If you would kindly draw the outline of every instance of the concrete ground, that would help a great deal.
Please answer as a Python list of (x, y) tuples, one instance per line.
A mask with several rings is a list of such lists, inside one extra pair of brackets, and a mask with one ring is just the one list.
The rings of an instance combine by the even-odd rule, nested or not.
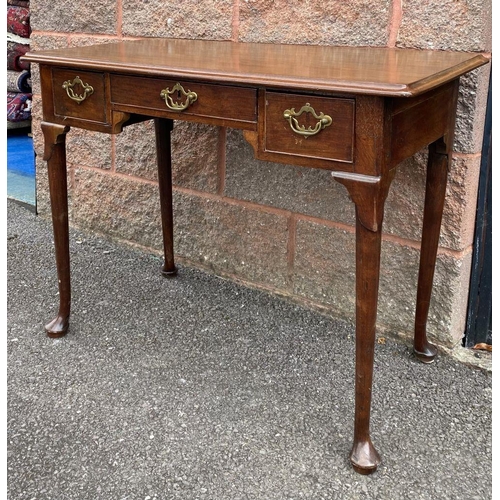
[(408, 345), (390, 339), (376, 347), (372, 421), (372, 438), (384, 462), (372, 476), (358, 476), (348, 463), (353, 428), (354, 326), (317, 313), (265, 293), (248, 289), (197, 270), (182, 267), (176, 280), (160, 276), (160, 258), (87, 234), (71, 231), (73, 306), (70, 330), (65, 338), (53, 340), (44, 335), (43, 324), (53, 317), (58, 302), (50, 223), (11, 201), (8, 205), (8, 494), (9, 500), (126, 500), (182, 500), (417, 499), (483, 500), (492, 498), (491, 373), (442, 354), (432, 366), (416, 362)]

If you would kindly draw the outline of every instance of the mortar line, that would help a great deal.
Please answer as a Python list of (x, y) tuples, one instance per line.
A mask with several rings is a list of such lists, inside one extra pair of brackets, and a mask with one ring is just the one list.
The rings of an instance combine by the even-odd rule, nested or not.
[[(328, 220), (283, 209), (260, 204), (253, 202), (232, 198), (215, 193), (211, 193), (180, 186), (174, 186), (173, 190), (180, 193), (208, 200), (224, 202), (232, 206), (237, 206), (260, 212), (281, 216), (288, 219), (293, 216), (296, 231), (297, 222), (304, 221), (311, 222), (322, 226), (345, 231), (355, 235), (355, 227), (344, 223)], [(157, 186), (158, 181), (127, 174), (90, 166), (78, 166), (80, 169), (93, 171), (102, 174), (142, 183)], [(420, 241), (402, 237), (383, 232), (382, 235), (382, 240), (420, 250)], [(438, 249), (438, 255), (447, 255), (459, 259), (470, 253), (471, 245), (462, 250), (455, 250), (440, 246)]]
[(235, 42), (239, 41), (238, 40), (239, 34), (239, 21), (240, 23), (239, 14), (239, 0), (234, 0), (233, 6), (232, 19), (232, 31), (231, 40)]
[(116, 13), (116, 31), (118, 38), (122, 38), (123, 16), (123, 0), (117, 0)]
[(389, 28), (388, 47), (393, 48), (396, 46), (397, 38), (398, 33), (401, 25), (403, 9), (402, 4), (403, 0), (393, 0), (392, 4), (392, 8), (391, 17), (389, 24)]

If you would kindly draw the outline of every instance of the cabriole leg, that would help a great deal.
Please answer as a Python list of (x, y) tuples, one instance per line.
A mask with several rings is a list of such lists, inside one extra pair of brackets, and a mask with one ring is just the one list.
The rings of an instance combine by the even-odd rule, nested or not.
[(68, 212), (67, 179), (66, 164), (65, 137), (70, 128), (65, 126), (42, 122), (41, 126), (45, 139), (44, 158), (47, 163), (54, 238), (56, 263), (58, 279), (59, 297), (59, 310), (57, 316), (44, 327), (49, 337), (56, 338), (63, 336), (68, 332), (71, 299), (70, 278), (69, 233)]
[(374, 354), (375, 334), (378, 294), (380, 263), (381, 233), (380, 228), (375, 231), (366, 228), (357, 217), (356, 232), (356, 358), (355, 393), (355, 414), (353, 446), (351, 451), (350, 458), (353, 467), (358, 473), (367, 474), (374, 472), (381, 461), (380, 456), (373, 446), (370, 436), (370, 418)]
[(437, 353), (436, 347), (428, 342), (426, 329), (436, 261), (441, 223), (445, 197), (448, 171), (449, 154), (438, 152), (437, 144), (435, 143), (429, 146), (424, 214), (417, 296), (415, 323), (414, 350), (415, 356), (424, 363), (433, 363)]
[(375, 339), (380, 269), (381, 239), (384, 204), (395, 171), (389, 171), (383, 179), (369, 178), (364, 182), (351, 179), (337, 178), (337, 180), (346, 186), (356, 206), (356, 350), (355, 373), (355, 415), (353, 444), (350, 456), (350, 460), (355, 471), (361, 474), (370, 474), (376, 470), (381, 461), (380, 456), (372, 443), (370, 435), (370, 421)]

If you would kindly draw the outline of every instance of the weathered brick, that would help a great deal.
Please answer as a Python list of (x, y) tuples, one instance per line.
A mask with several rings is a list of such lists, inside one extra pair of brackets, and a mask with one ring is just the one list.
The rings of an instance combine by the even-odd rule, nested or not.
[(142, 0), (123, 0), (123, 20), (122, 31), (124, 35), (137, 36), (159, 36), (179, 38), (230, 39), (232, 32), (233, 0), (208, 0), (201, 2), (194, 0), (185, 0), (178, 2), (167, 0), (150, 0), (146, 3)]
[(70, 0), (58, 0), (55, 2), (52, 0), (31, 0), (30, 4), (31, 26), (33, 30), (42, 31), (51, 31), (63, 33), (79, 32), (112, 34), (116, 33), (116, 0), (101, 0), (98, 2), (81, 2), (76, 4)]
[[(316, 301), (331, 309), (333, 313), (348, 317), (354, 318), (355, 304), (355, 235), (336, 228), (324, 226), (306, 221), (299, 221), (297, 225), (296, 250), (294, 269), (294, 293), (305, 298)], [(382, 247), (378, 319), (379, 324), (395, 332), (411, 336), (413, 329), (418, 271), (419, 253), (416, 249), (384, 241)], [(470, 271), (470, 254), (461, 259), (439, 254), (436, 268), (428, 329), (429, 336), (442, 345), (452, 346), (462, 338), (466, 311), (466, 302), (464, 296)]]
[[(355, 0), (348, 2), (341, 0), (332, 0), (328, 2), (316, 2), (312, 1), (290, 2), (286, 0), (247, 0), (240, 3), (239, 40), (247, 42), (263, 42), (342, 45), (386, 45), (388, 38), (388, 27), (392, 2), (388, 0), (378, 1), (375, 8), (371, 0)], [(306, 63), (299, 60), (297, 64)]]
[(350, 224), (354, 224), (354, 206), (350, 200), (344, 187), (332, 178), (330, 171), (319, 170), (255, 160), (253, 149), (244, 139), (240, 131), (228, 130), (226, 154), (226, 170), (225, 195), (229, 197), (246, 200), (309, 215)]
[[(182, 187), (212, 192), (217, 191), (218, 177), (218, 128), (201, 124), (182, 122), (175, 122), (171, 137), (172, 141), (172, 174), (174, 184)], [(127, 127), (116, 139), (116, 171), (153, 180), (157, 180), (156, 150), (154, 125), (153, 120)]]
[(404, 0), (403, 14), (396, 45), (403, 47), (411, 47), (429, 49), (475, 51), (491, 51), (491, 0), (430, 0), (423, 2), (419, 0)]

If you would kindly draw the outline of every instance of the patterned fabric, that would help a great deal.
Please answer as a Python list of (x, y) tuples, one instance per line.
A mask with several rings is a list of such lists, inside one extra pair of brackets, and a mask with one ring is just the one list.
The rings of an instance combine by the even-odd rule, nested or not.
[(31, 115), (32, 96), (31, 93), (21, 93), (7, 92), (7, 120), (13, 122), (17, 122), (26, 120), (30, 119)]
[(7, 5), (24, 7), (27, 8), (29, 7), (29, 0), (7, 0)]
[(7, 31), (22, 37), (28, 38), (30, 34), (30, 12), (28, 8), (16, 6), (7, 6)]
[(7, 92), (22, 92), (27, 93), (31, 92), (31, 76), (29, 71), (25, 70), (21, 72), (9, 70), (7, 72)]
[(24, 62), (19, 60), (21, 56), (25, 54), (29, 49), (29, 45), (8, 41), (7, 44), (7, 69), (9, 70), (20, 71), (27, 70), (31, 67), (28, 62)]

